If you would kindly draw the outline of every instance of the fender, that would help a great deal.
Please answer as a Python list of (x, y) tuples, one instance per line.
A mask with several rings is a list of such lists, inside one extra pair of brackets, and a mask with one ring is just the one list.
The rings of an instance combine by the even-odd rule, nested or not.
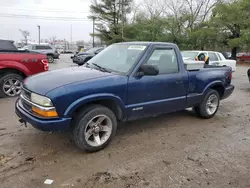
[(214, 86), (223, 86), (221, 87), (225, 88), (224, 85), (225, 84), (221, 81), (217, 80), (218, 81), (214, 81), (208, 84), (205, 88), (202, 93), (202, 95), (204, 95), (208, 89)]
[(20, 63), (16, 61), (11, 61), (7, 60), (9, 61), (1, 61), (2, 66), (1, 64), (0, 69), (0, 70), (2, 69), (6, 69), (4, 68), (8, 69), (8, 68), (12, 69), (16, 69), (23, 73), (27, 76), (31, 75), (30, 71), (27, 67)]
[(97, 100), (107, 99), (112, 100), (113, 100), (121, 107), (123, 118), (126, 113), (125, 106), (123, 102), (118, 96), (108, 93), (102, 93), (100, 94), (96, 94), (90, 95), (80, 98), (74, 102), (68, 107), (64, 113), (64, 116), (69, 117), (71, 117), (73, 113), (78, 107), (82, 106), (87, 103), (93, 102)]

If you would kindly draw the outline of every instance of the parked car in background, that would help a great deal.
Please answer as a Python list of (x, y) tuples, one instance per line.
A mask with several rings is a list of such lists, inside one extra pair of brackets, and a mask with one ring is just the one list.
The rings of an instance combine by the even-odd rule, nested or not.
[(222, 53), (213, 51), (182, 51), (182, 55), (184, 59), (189, 59), (196, 60), (196, 59), (199, 55), (199, 54), (203, 53), (207, 56), (209, 57), (209, 65), (218, 66), (226, 66), (231, 67), (233, 71), (236, 71), (236, 60), (226, 59)]
[(79, 65), (82, 65), (91, 59), (96, 55), (101, 52), (104, 48), (102, 47), (95, 47), (97, 48), (93, 48), (85, 52), (80, 52), (77, 54), (71, 57), (74, 64), (75, 63)]
[[(218, 112), (220, 101), (230, 96), (234, 90), (234, 86), (231, 85), (232, 71), (230, 67), (203, 68), (190, 71), (185, 66), (179, 49), (176, 45), (171, 43), (149, 42), (128, 42), (124, 43), (114, 44), (109, 46), (83, 66), (73, 67), (48, 72), (40, 76), (32, 76), (25, 81), (21, 96), (17, 100), (15, 109), (17, 114), (20, 118), (20, 122), (24, 123), (28, 122), (36, 128), (45, 131), (71, 131), (72, 137), (75, 143), (80, 149), (92, 152), (99, 151), (108, 145), (116, 132), (118, 122), (123, 122), (135, 120), (142, 118), (157, 116), (163, 114), (181, 110), (192, 107), (199, 117), (207, 119), (212, 117)], [(44, 80), (53, 80), (53, 82), (48, 82), (44, 83)]]
[(250, 53), (243, 53), (239, 54), (239, 56), (237, 57), (237, 61), (240, 62), (244, 63), (245, 62), (250, 62)]
[(48, 60), (46, 55), (34, 52), (21, 51), (16, 48), (12, 41), (6, 40), (0, 40), (0, 97), (12, 97), (16, 96), (20, 94), (23, 80), (29, 76), (49, 70)]
[(60, 54), (59, 53), (55, 48), (49, 45), (43, 45), (45, 44), (41, 45), (33, 44), (32, 45), (28, 45), (23, 48), (24, 50), (28, 50), (33, 52), (37, 52), (47, 55), (48, 61), (49, 63), (53, 63), (54, 61), (54, 59), (59, 59)]

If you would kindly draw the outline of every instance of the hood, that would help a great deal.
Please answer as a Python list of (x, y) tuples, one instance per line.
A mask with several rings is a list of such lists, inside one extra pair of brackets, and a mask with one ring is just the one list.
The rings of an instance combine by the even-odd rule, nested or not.
[(103, 77), (111, 76), (112, 74), (93, 69), (88, 68), (84, 67), (80, 67), (76, 66), (76, 67), (67, 68), (55, 70), (42, 73), (32, 76), (28, 78), (24, 81), (24, 87), (33, 92), (43, 95), (45, 95), (50, 91), (56, 88), (73, 83), (77, 82), (86, 81)]

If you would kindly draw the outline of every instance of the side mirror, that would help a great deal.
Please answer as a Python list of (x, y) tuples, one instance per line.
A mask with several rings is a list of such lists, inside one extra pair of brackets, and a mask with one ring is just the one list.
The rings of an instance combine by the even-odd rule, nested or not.
[(155, 76), (159, 74), (159, 70), (157, 66), (145, 64), (141, 65), (137, 74), (137, 76), (144, 76), (146, 75), (151, 76)]

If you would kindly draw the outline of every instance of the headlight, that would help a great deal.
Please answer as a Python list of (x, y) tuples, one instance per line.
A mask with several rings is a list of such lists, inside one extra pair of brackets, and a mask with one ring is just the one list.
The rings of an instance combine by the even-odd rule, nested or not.
[[(58, 117), (58, 115), (56, 109), (54, 108), (52, 103), (50, 99), (46, 97), (33, 93), (31, 95), (31, 99), (32, 103), (35, 103), (32, 105), (32, 109), (33, 113), (35, 113), (43, 117)], [(38, 105), (35, 105), (36, 104)]]
[(32, 102), (45, 107), (52, 107), (53, 105), (50, 99), (46, 97), (33, 93), (31, 93), (31, 100)]

